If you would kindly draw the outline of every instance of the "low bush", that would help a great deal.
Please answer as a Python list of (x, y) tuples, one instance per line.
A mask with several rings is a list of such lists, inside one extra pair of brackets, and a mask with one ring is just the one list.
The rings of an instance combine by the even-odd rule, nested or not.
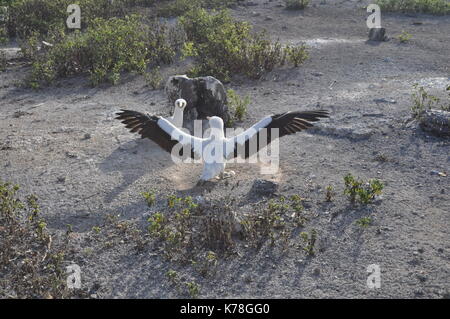
[(0, 298), (62, 298), (69, 297), (74, 293), (66, 287), (66, 274), (62, 263), (67, 262), (65, 243), (61, 243), (47, 228), (46, 222), (41, 215), (37, 200), (34, 195), (27, 196), (25, 201), (18, 196), (19, 187), (0, 180)]
[(92, 84), (97, 85), (103, 82), (117, 83), (123, 71), (139, 73), (143, 74), (148, 65), (154, 66), (163, 63), (171, 63), (175, 53), (173, 47), (168, 39), (168, 33), (166, 27), (155, 20), (145, 25), (139, 16), (134, 15), (123, 18), (114, 18), (107, 20), (99, 18), (94, 20), (91, 26), (83, 33), (78, 31), (73, 33), (52, 36), (62, 38), (55, 40), (55, 45), (49, 48), (42, 54), (36, 54), (32, 55), (33, 62), (32, 73), (28, 81), (32, 87), (38, 87), (43, 84), (50, 84), (55, 78), (84, 73), (89, 73)]
[(290, 10), (301, 10), (306, 8), (309, 4), (309, 0), (285, 0), (286, 8)]
[(450, 111), (450, 85), (447, 89), (449, 92), (449, 98), (447, 103), (441, 103), (441, 100), (437, 97), (432, 95), (425, 90), (423, 87), (416, 84), (413, 86), (414, 90), (412, 96), (412, 100), (411, 113), (414, 118), (419, 118), (427, 111), (433, 109), (439, 109), (445, 111)]
[(0, 72), (2, 72), (6, 70), (7, 63), (6, 54), (2, 51), (0, 51)]
[(187, 38), (183, 51), (184, 55), (194, 57), (196, 64), (188, 74), (192, 76), (211, 75), (227, 83), (233, 74), (241, 74), (256, 79), (260, 78), (264, 73), (272, 70), (276, 67), (285, 64), (288, 51), (278, 42), (268, 41), (266, 32), (252, 33), (249, 23), (234, 20), (226, 10), (209, 13), (203, 9), (189, 11), (180, 20), (186, 32)]
[(190, 10), (203, 8), (216, 9), (225, 8), (235, 4), (240, 0), (175, 0), (164, 4), (158, 8), (158, 15), (165, 17), (170, 17), (181, 16)]
[(78, 4), (81, 9), (81, 15), (82, 29), (87, 28), (97, 18), (101, 18), (124, 17), (131, 7), (138, 5), (149, 5), (154, 4), (157, 0), (75, 0), (13, 0), (5, 2), (9, 7), (8, 31), (11, 36), (18, 36), (24, 39), (36, 32), (41, 35), (45, 35), (50, 31), (56, 29), (64, 29), (68, 15), (67, 10), (68, 5), (73, 4)]
[(401, 31), (403, 32), (398, 36), (398, 38), (401, 43), (405, 43), (409, 42), (409, 41), (412, 37), (412, 35), (405, 31)]
[(243, 97), (245, 98), (240, 97), (234, 90), (230, 89), (227, 92), (228, 106), (233, 115), (233, 119), (238, 121), (242, 121), (247, 113), (247, 108), (250, 103), (250, 97), (248, 96)]
[(450, 2), (446, 0), (377, 0), (377, 4), (380, 6), (381, 10), (387, 11), (408, 13), (427, 13), (437, 15), (446, 15), (450, 14)]
[(350, 173), (344, 177), (345, 187), (344, 194), (348, 195), (350, 200), (352, 203), (359, 202), (363, 204), (369, 204), (374, 200), (375, 196), (380, 195), (384, 187), (384, 186), (380, 181), (376, 179), (372, 179), (365, 183), (361, 180), (353, 177)]

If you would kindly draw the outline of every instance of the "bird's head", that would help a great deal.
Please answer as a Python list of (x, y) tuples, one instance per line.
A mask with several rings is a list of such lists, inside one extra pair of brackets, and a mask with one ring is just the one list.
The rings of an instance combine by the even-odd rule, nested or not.
[(177, 99), (175, 102), (175, 107), (182, 109), (184, 109), (185, 108), (187, 104), (186, 100), (179, 98), (181, 99)]

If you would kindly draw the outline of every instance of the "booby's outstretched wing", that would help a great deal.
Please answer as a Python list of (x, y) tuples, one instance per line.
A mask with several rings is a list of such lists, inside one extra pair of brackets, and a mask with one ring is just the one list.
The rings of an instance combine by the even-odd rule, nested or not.
[[(116, 114), (117, 115), (116, 119), (120, 120), (132, 133), (137, 133), (141, 135), (141, 138), (148, 138), (153, 141), (166, 151), (170, 153), (172, 152), (173, 147), (180, 142), (171, 137), (172, 132), (178, 131), (182, 134), (189, 135), (176, 128), (176, 127), (167, 120), (161, 117), (153, 116), (136, 111), (126, 110), (121, 110), (121, 112)], [(183, 145), (187, 145), (192, 139), (187, 138), (183, 138)], [(192, 150), (190, 155), (193, 159), (194, 154)], [(180, 156), (184, 155), (181, 148)]]
[[(296, 133), (308, 129), (314, 125), (309, 122), (316, 122), (320, 120), (320, 118), (327, 118), (329, 113), (326, 111), (319, 110), (321, 111), (302, 111), (288, 112), (266, 117), (245, 131), (238, 135), (227, 139), (226, 154), (228, 159), (239, 156), (247, 158), (254, 154), (277, 138)], [(278, 136), (272, 134), (272, 129), (278, 129)], [(264, 135), (262, 132), (263, 128), (265, 130)]]
[(175, 143), (179, 143), (185, 146), (190, 146), (193, 152), (202, 157), (203, 147), (207, 144), (208, 139), (196, 137), (189, 134), (180, 129), (175, 126), (168, 120), (163, 118), (159, 118), (157, 124)]

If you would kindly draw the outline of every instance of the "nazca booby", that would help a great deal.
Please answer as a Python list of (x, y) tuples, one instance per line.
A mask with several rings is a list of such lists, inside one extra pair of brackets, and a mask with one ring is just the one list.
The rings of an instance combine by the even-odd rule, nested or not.
[[(239, 156), (247, 158), (254, 154), (277, 138), (303, 131), (313, 126), (311, 122), (315, 122), (328, 117), (328, 111), (321, 110), (317, 111), (296, 111), (267, 116), (242, 133), (228, 138), (224, 134), (224, 124), (222, 118), (215, 116), (208, 118), (211, 130), (209, 137), (201, 138), (193, 136), (184, 132), (168, 120), (162, 117), (147, 115), (139, 112), (127, 110), (122, 110), (117, 115), (117, 119), (121, 120), (131, 132), (138, 132), (142, 138), (148, 138), (155, 142), (162, 148), (170, 153), (175, 145), (180, 144), (191, 149), (191, 157), (194, 157), (194, 153), (200, 156), (203, 161), (203, 170), (199, 182), (203, 182), (223, 174), (227, 160)], [(279, 134), (273, 134), (272, 129), (277, 129)]]

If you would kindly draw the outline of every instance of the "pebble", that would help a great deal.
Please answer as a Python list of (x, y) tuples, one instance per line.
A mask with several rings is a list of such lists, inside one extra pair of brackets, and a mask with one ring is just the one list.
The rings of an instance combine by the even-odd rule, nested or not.
[(372, 100), (377, 103), (381, 103), (396, 104), (397, 102), (397, 101), (393, 99), (383, 98), (379, 98)]

